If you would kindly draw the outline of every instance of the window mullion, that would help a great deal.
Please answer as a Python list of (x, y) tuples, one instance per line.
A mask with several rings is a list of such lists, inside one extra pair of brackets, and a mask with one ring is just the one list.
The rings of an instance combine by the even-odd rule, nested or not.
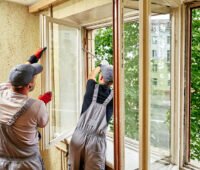
[(125, 113), (124, 108), (124, 77), (123, 79), (124, 75), (123, 54), (123, 0), (113, 0), (113, 39), (114, 59), (114, 110), (114, 169), (117, 170), (121, 170), (125, 169), (124, 156), (124, 117)]
[(150, 40), (149, 42), (150, 34), (150, 14), (151, 0), (140, 0), (139, 3), (139, 13), (140, 15), (139, 20), (140, 32), (139, 30), (140, 37), (139, 44), (140, 48), (139, 50), (140, 54), (139, 55), (139, 75), (140, 79), (139, 80), (139, 143), (140, 147), (139, 150), (139, 168), (143, 170), (149, 170), (150, 168), (150, 55), (149, 51), (150, 47)]

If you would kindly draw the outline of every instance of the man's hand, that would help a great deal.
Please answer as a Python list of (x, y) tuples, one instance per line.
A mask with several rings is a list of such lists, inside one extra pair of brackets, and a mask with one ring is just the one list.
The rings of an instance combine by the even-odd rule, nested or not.
[(48, 47), (43, 47), (45, 48), (41, 48), (37, 50), (34, 54), (35, 55), (30, 56), (28, 60), (28, 62), (31, 64), (39, 62), (38, 61), (41, 57), (43, 53), (47, 48)]
[(91, 71), (91, 72), (88, 77), (88, 81), (90, 79), (92, 79), (96, 81), (96, 76), (99, 74), (100, 70), (100, 66), (97, 67)]
[(43, 93), (45, 94), (39, 96), (38, 99), (41, 100), (46, 104), (51, 101), (52, 97), (52, 92), (48, 91), (50, 92)]

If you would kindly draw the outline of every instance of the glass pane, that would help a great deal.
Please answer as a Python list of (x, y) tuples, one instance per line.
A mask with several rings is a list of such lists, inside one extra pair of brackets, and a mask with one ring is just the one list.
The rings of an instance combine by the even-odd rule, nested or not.
[(78, 86), (79, 69), (78, 64), (79, 59), (78, 50), (78, 30), (75, 28), (70, 28), (70, 27), (54, 23), (49, 23), (49, 33), (50, 67), (50, 74), (51, 88), (54, 94), (50, 112), (51, 114), (50, 121), (51, 131), (50, 129), (51, 135), (51, 139), (53, 139), (64, 133), (70, 132), (76, 125), (77, 117), (79, 113), (80, 108), (78, 104), (79, 95), (78, 94), (79, 91)]
[(199, 54), (200, 48), (199, 44), (200, 34), (199, 29), (200, 31), (200, 9), (193, 9), (192, 12), (192, 37), (191, 56), (191, 101), (190, 105), (191, 110), (190, 121), (190, 158), (192, 163), (194, 164), (198, 164), (199, 167), (200, 165), (200, 113), (200, 85), (200, 69), (199, 67), (200, 63), (200, 59)]
[(131, 4), (127, 3), (126, 7), (124, 9), (124, 35), (123, 39), (124, 43), (124, 80), (125, 114), (125, 170), (130, 170), (139, 168), (139, 20), (138, 22), (139, 14), (139, 10), (136, 8), (132, 8)]
[[(166, 14), (167, 15), (160, 15), (152, 16), (151, 19), (151, 60), (150, 59), (151, 65), (151, 129), (150, 133), (151, 145), (151, 162), (154, 162), (163, 158), (170, 155), (170, 119), (171, 101), (170, 97), (171, 87), (171, 55), (171, 26), (170, 15)], [(154, 166), (158, 163), (153, 163)]]
[(139, 24), (136, 20), (131, 22), (126, 22), (124, 25), (124, 54), (125, 78), (125, 133), (126, 137), (130, 138), (138, 142), (139, 124), (139, 96), (138, 98), (139, 92), (139, 41)]
[(125, 88), (125, 137), (126, 135), (125, 142), (125, 168), (126, 170), (137, 169), (139, 166), (139, 23), (136, 21), (133, 21), (129, 22), (125, 22), (124, 27), (124, 78), (125, 84), (124, 82)]

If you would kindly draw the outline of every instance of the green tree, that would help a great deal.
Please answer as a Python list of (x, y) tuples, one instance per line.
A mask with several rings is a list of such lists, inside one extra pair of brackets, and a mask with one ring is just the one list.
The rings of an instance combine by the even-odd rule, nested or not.
[(138, 22), (133, 22), (131, 23), (125, 23), (124, 28), (124, 53), (125, 71), (124, 69), (125, 75), (125, 111), (126, 115), (125, 120), (125, 132), (128, 137), (138, 140), (139, 122), (139, 95), (138, 97), (139, 91), (139, 26)]
[(190, 146), (191, 152), (191, 159), (200, 161), (200, 30), (200, 9), (196, 9), (192, 11), (192, 45), (191, 49), (192, 53), (191, 62), (191, 87), (192, 91), (191, 98), (191, 126), (190, 133), (191, 142)]
[(105, 59), (111, 64), (113, 64), (113, 35), (112, 31), (113, 32), (111, 27), (105, 27), (107, 28), (98, 29), (95, 36), (95, 55), (97, 56), (95, 64), (96, 64), (96, 66), (100, 64), (101, 60)]

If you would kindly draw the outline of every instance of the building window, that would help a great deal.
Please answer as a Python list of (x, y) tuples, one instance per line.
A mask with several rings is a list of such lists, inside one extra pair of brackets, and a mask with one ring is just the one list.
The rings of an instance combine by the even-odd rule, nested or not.
[(170, 36), (167, 36), (167, 44), (170, 44), (171, 43), (171, 39)]
[(152, 44), (157, 44), (158, 42), (158, 37), (156, 36), (152, 36)]
[(169, 22), (168, 21), (166, 31), (169, 32), (170, 32), (171, 28), (171, 23)]
[(167, 63), (167, 71), (170, 72), (171, 72), (171, 67), (169, 63)]
[(156, 78), (152, 78), (152, 84), (153, 86), (157, 86), (158, 84), (158, 79)]
[(157, 56), (157, 51), (156, 50), (152, 50), (152, 58), (156, 58)]
[(164, 23), (161, 23), (159, 26), (159, 31), (161, 32), (165, 32), (166, 31), (166, 27)]
[(167, 50), (167, 62), (169, 62), (171, 57), (171, 51), (169, 50)]
[(152, 24), (151, 30), (154, 34), (157, 30), (157, 25), (156, 24)]
[(172, 85), (171, 84), (171, 80), (168, 80), (168, 86)]
[(152, 67), (152, 72), (157, 72), (158, 70), (158, 64), (153, 64)]

